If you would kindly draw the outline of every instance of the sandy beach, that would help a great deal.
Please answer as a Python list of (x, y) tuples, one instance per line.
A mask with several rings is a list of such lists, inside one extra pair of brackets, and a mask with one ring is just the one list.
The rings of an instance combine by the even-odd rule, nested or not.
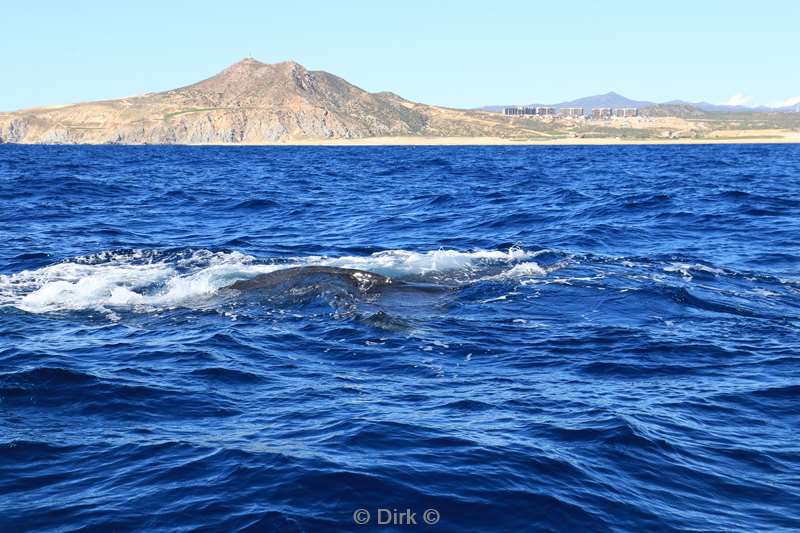
[[(270, 143), (253, 143), (247, 145), (254, 146), (505, 146), (528, 145), (561, 145), (570, 146), (593, 145), (693, 145), (722, 144), (789, 144), (800, 143), (800, 132), (776, 132), (770, 136), (739, 136), (693, 139), (631, 139), (609, 138), (568, 138), (533, 140), (516, 140), (494, 137), (378, 137), (351, 139), (337, 139), (323, 140), (315, 139)], [(213, 145), (231, 146), (231, 144), (216, 143)]]

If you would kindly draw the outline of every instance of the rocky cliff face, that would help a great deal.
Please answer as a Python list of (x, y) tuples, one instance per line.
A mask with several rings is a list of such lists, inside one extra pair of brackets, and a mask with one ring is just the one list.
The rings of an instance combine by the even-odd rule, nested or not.
[(369, 93), (332, 74), (320, 71), (310, 71), (293, 61), (267, 65), (249, 58), (227, 68), (215, 76), (187, 87), (137, 97), (48, 108), (38, 108), (0, 115), (0, 143), (185, 144), (242, 143), (249, 144), (288, 142), (304, 140), (344, 139), (395, 136), (499, 136), (518, 135), (520, 130), (489, 114), (453, 110), (409, 102), (391, 93)]

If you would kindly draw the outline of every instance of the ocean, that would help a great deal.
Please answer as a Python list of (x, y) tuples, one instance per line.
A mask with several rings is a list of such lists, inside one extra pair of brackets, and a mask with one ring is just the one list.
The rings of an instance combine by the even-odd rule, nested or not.
[[(421, 147), (231, 147), (3, 146), (0, 152), (0, 530), (5, 531), (691, 531), (780, 531), (800, 527), (800, 145)], [(387, 289), (362, 290), (345, 268), (388, 276)], [(278, 278), (286, 280), (252, 292), (229, 287), (239, 280)]]

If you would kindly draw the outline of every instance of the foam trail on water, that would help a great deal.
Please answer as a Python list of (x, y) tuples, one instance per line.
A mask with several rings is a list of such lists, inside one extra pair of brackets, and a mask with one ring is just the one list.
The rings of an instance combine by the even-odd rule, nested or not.
[(10, 275), (0, 275), (0, 306), (11, 305), (25, 311), (35, 313), (75, 310), (106, 310), (110, 307), (129, 307), (147, 310), (154, 308), (166, 308), (192, 304), (216, 293), (218, 289), (234, 281), (277, 269), (279, 265), (253, 263), (252, 257), (237, 253), (212, 253), (203, 249), (186, 257), (168, 260), (158, 260), (138, 252), (127, 254), (94, 254), (33, 270)]

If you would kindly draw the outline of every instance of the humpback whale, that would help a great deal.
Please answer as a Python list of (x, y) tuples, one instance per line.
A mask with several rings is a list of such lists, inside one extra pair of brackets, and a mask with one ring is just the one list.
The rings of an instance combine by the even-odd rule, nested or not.
[(234, 282), (222, 289), (222, 297), (234, 302), (281, 309), (321, 305), (334, 310), (335, 316), (355, 318), (380, 329), (389, 330), (406, 330), (414, 327), (415, 323), (426, 320), (443, 312), (449, 304), (459, 287), (438, 285), (393, 279), (383, 275), (362, 270), (327, 266), (296, 266), (257, 275), (253, 278)]
[(435, 302), (444, 293), (452, 292), (455, 288), (432, 285), (412, 283), (392, 279), (383, 275), (363, 270), (328, 266), (296, 266), (261, 274), (251, 279), (237, 281), (223, 288), (223, 291), (232, 291), (245, 297), (280, 305), (304, 304), (321, 298), (335, 307), (358, 301), (389, 305), (393, 308), (403, 308), (409, 305), (428, 305)]
[(388, 277), (363, 270), (322, 266), (302, 266), (298, 267), (292, 267), (258, 275), (251, 279), (237, 281), (224, 288), (246, 292), (258, 291), (279, 292), (296, 290), (318, 285), (328, 288), (340, 288), (364, 294), (368, 293), (391, 284), (392, 280)]

